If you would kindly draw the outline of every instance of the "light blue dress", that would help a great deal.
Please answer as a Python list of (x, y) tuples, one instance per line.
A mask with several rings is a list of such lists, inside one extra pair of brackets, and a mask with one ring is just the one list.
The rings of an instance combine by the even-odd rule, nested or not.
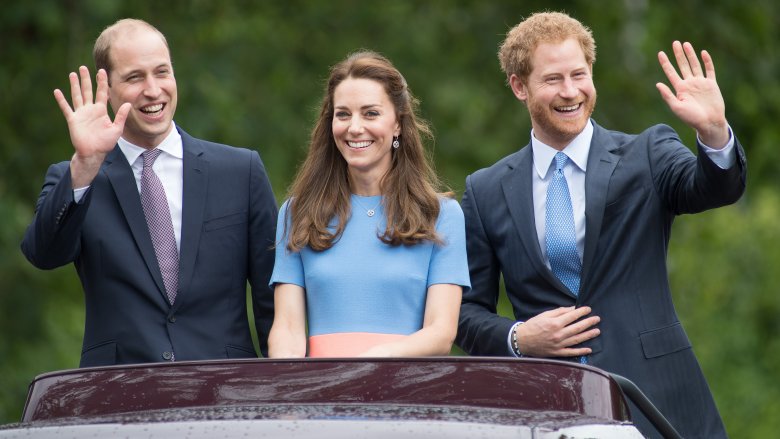
[[(373, 335), (409, 335), (422, 328), (428, 286), (435, 284), (456, 284), (468, 289), (470, 285), (466, 251), (464, 218), (461, 208), (455, 200), (443, 197), (436, 229), (444, 245), (427, 242), (411, 246), (391, 246), (382, 242), (377, 235), (385, 230), (386, 220), (380, 196), (366, 197), (352, 195), (352, 213), (340, 238), (330, 249), (320, 252), (314, 251), (307, 247), (298, 252), (290, 252), (286, 247), (285, 225), (289, 199), (279, 211), (275, 265), (270, 284), (287, 283), (304, 287), (306, 294), (310, 352), (317, 351), (318, 355), (333, 356), (339, 353), (314, 349), (318, 336), (328, 336), (328, 344), (333, 345), (335, 336), (340, 346), (364, 342)], [(376, 215), (368, 216), (365, 211), (375, 207)]]

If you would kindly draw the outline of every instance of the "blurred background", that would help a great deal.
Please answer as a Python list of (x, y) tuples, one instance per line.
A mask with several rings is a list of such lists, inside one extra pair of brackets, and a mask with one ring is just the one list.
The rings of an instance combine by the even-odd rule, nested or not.
[(39, 372), (78, 367), (84, 316), (81, 288), (72, 265), (46, 272), (32, 268), (18, 249), (49, 163), (70, 159), (72, 152), (66, 125), (51, 93), (54, 88), (68, 88), (67, 74), (83, 64), (93, 69), (91, 46), (102, 29), (122, 17), (137, 17), (151, 22), (168, 37), (178, 83), (179, 103), (175, 121), (193, 136), (254, 149), (261, 153), (280, 204), (305, 151), (330, 66), (362, 47), (382, 52), (396, 64), (421, 102), (422, 115), (434, 126), (436, 140), (429, 145), (439, 173), (460, 198), (466, 175), (526, 145), (531, 129), (527, 112), (506, 87), (495, 53), (507, 30), (532, 11), (564, 10), (593, 28), (598, 52), (594, 75), (600, 99), (593, 118), (607, 128), (636, 133), (658, 122), (672, 125), (688, 145), (695, 145), (695, 134), (675, 118), (657, 94), (654, 83), (666, 80), (655, 58), (659, 50), (669, 51), (673, 40), (691, 41), (697, 49), (707, 48), (713, 56), (730, 123), (748, 153), (749, 191), (737, 205), (676, 220), (668, 260), (676, 305), (730, 433), (735, 437), (773, 437), (780, 428), (780, 304), (776, 289), (780, 275), (780, 176), (777, 171), (780, 157), (779, 4), (773, 0), (708, 0), (514, 1), (233, 1), (181, 0), (155, 1), (53, 0), (5, 1), (0, 19), (0, 359), (0, 423), (18, 421), (30, 381)]

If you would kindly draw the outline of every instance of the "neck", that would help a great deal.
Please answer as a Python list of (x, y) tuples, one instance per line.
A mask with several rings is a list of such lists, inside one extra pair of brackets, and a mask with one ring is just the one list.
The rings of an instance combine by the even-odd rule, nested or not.
[(364, 196), (373, 196), (382, 195), (381, 186), (381, 178), (377, 178), (373, 176), (363, 175), (356, 175), (352, 172), (350, 172), (350, 189), (353, 194)]

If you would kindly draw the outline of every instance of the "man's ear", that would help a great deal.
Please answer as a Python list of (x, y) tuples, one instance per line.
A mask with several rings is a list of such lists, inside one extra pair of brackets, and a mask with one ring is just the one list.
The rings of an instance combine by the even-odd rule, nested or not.
[(517, 99), (521, 101), (525, 102), (527, 98), (527, 87), (522, 81), (516, 74), (512, 74), (509, 78), (509, 83), (512, 90)]

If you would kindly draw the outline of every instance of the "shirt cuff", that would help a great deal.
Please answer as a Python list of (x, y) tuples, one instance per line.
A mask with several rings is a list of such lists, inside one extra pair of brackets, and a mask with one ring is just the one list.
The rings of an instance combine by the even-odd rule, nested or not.
[(73, 191), (73, 195), (74, 201), (75, 203), (80, 204), (80, 203), (90, 186), (86, 186), (86, 187), (74, 189)]
[(734, 150), (735, 140), (730, 126), (728, 127), (729, 135), (729, 139), (726, 145), (721, 149), (715, 149), (703, 143), (697, 133), (697, 141), (709, 158), (720, 168), (724, 170), (729, 169), (736, 163), (736, 154)]
[(518, 355), (518, 352), (516, 352), (513, 346), (512, 337), (513, 333), (514, 334), (517, 327), (518, 326), (524, 322), (521, 321), (517, 321), (516, 323), (512, 325), (509, 332), (507, 336), (507, 344), (508, 350), (512, 356), (520, 358), (522, 354)]

